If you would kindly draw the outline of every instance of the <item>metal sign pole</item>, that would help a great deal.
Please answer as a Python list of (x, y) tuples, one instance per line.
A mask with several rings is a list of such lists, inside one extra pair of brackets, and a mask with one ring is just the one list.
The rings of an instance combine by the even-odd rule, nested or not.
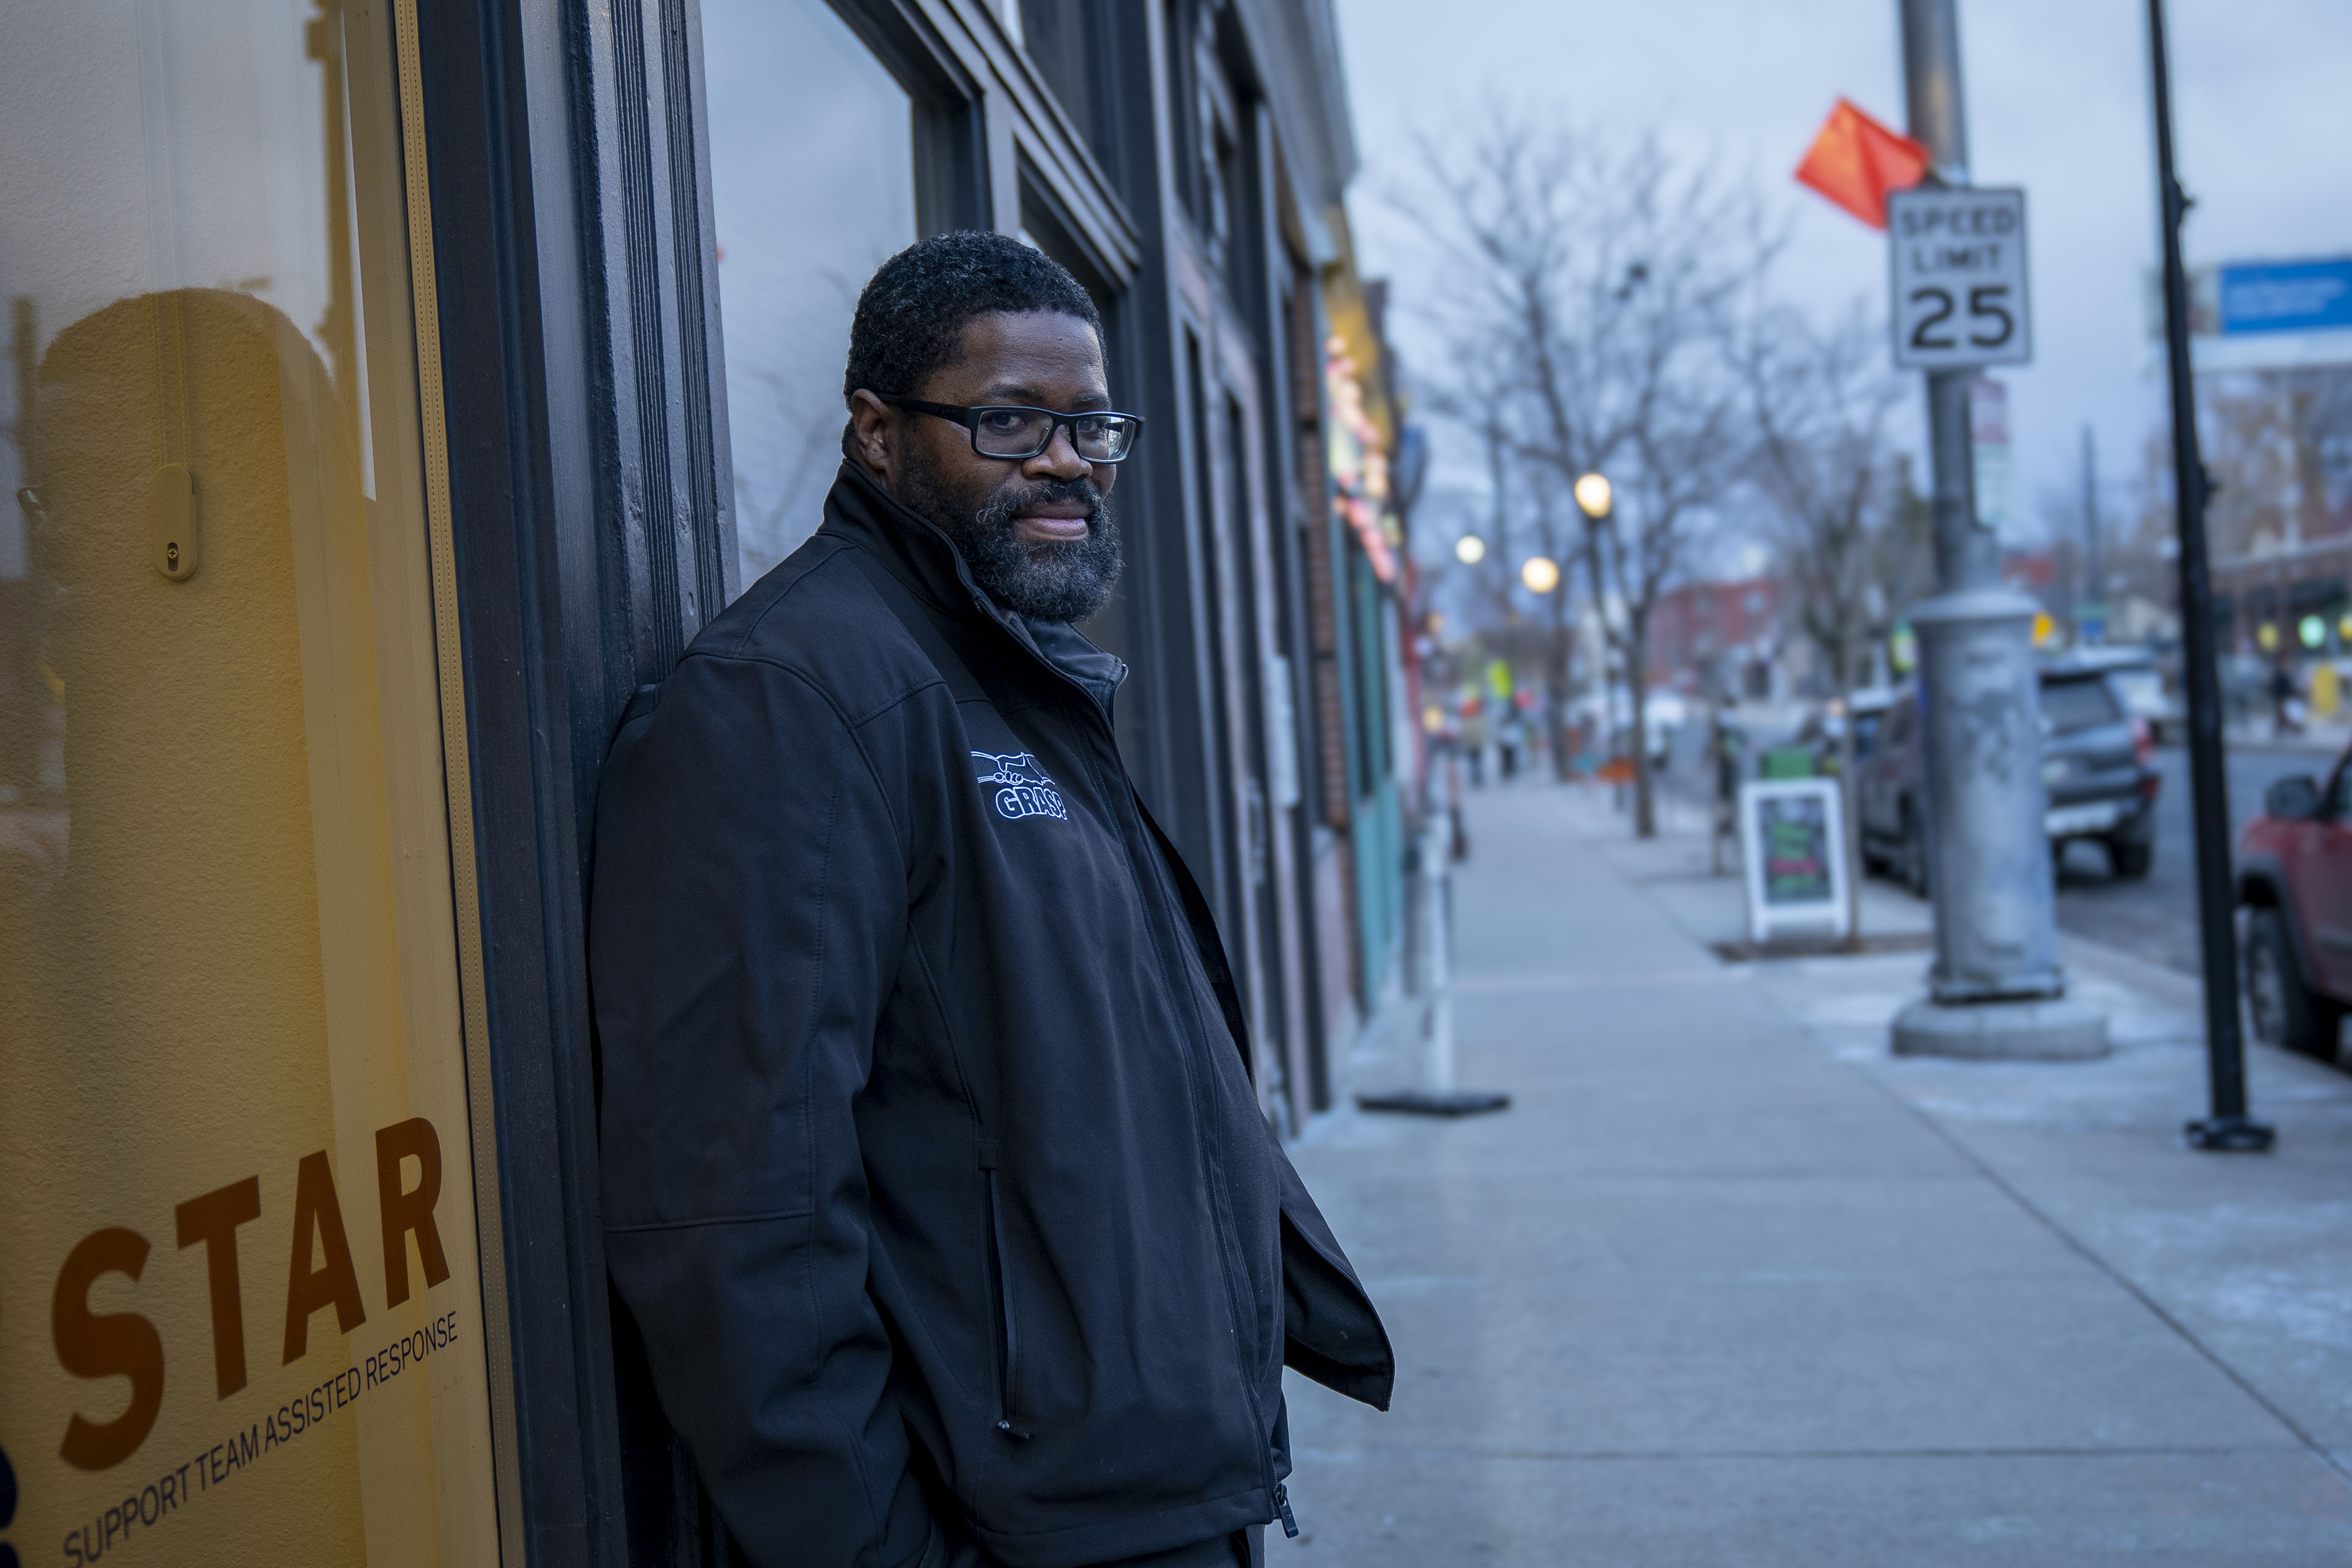
[(1420, 846), (1424, 870), (1424, 920), (1422, 938), (1425, 950), (1424, 980), (1428, 1005), (1423, 1026), (1426, 1041), (1426, 1087), (1432, 1096), (1442, 1100), (1454, 1093), (1454, 1046), (1450, 987), (1449, 873), (1443, 820), (1437, 812), (1429, 813)]
[(2163, 0), (2148, 0), (2148, 16), (2162, 239), (2168, 363), (2171, 406), (2182, 633), (2196, 843), (2200, 937), (2208, 1040), (2210, 1115), (2186, 1129), (2192, 1145), (2211, 1152), (2262, 1152), (2273, 1146), (2274, 1130), (2249, 1118), (2241, 1026), (2221, 697), (2216, 665), (2204, 508), (2209, 483), (2199, 449), (2187, 288), (2179, 231), (2189, 204), (2175, 174)]
[[(1888, 200), (1896, 359), (1926, 367), (1938, 594), (1909, 613), (1918, 636), (1927, 746), (1926, 808), (1937, 944), (1928, 995), (1906, 1006), (1894, 1022), (1892, 1046), (1898, 1054), (2065, 1059), (2102, 1056), (2110, 1048), (2105, 1013), (2065, 996), (2065, 976), (2057, 958), (2053, 883), (2040, 768), (2040, 711), (2030, 631), (2037, 605), (2001, 583), (1999, 537), (1977, 517), (1969, 381), (1979, 364), (2019, 362), (2029, 353), (2022, 193), (1971, 191), (1960, 79), (1956, 0), (1900, 0), (1909, 128), (1934, 161), (1930, 184)], [(1922, 266), (1949, 273), (1940, 285)]]

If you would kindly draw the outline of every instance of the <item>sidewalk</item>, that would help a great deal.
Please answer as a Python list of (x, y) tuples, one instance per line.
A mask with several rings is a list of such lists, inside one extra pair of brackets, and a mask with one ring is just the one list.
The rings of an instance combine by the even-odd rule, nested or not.
[(2299, 731), (2281, 734), (2269, 721), (2240, 721), (2226, 726), (2226, 743), (2231, 750), (2261, 750), (2306, 752), (2331, 758), (2340, 755), (2352, 739), (2352, 723), (2339, 719), (2313, 719)]
[[(2077, 989), (2114, 1009), (2116, 1055), (2088, 1066), (1969, 1065), (1891, 1058), (1885, 1020), (1917, 990), (1922, 954), (1727, 965), (1706, 948), (1736, 884), (1709, 879), (1696, 836), (1631, 845), (1618, 818), (1570, 790), (1538, 784), (1473, 796), (1473, 858), (1456, 881), (1457, 1024), (1463, 1086), (1510, 1089), (1512, 1110), (1453, 1125), (1339, 1111), (1310, 1129), (1294, 1156), (1388, 1320), (1401, 1363), (1394, 1411), (1383, 1416), (1291, 1379), (1301, 1556), (1270, 1542), (1271, 1561), (1397, 1568), (1460, 1563), (1930, 1568), (2009, 1564), (2330, 1564), (2352, 1561), (2352, 1079), (2266, 1052), (2251, 1064), (2256, 1107), (2282, 1133), (2274, 1156), (2215, 1158), (2186, 1152), (2178, 1128), (2204, 1103), (2194, 984), (2070, 944)], [(1402, 1015), (1352, 1065), (1359, 1088), (1410, 1078), (1413, 1033)]]

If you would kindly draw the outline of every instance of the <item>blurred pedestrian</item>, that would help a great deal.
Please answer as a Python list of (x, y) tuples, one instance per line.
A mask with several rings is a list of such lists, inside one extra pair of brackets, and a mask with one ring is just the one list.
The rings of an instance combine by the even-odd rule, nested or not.
[(2283, 653), (2273, 667), (2269, 688), (2273, 705), (2275, 733), (2282, 737), (2301, 734), (2303, 728), (2303, 707), (2291, 658)]
[(1482, 700), (1474, 694), (1464, 700), (1461, 730), (1462, 744), (1473, 787), (1483, 787), (1485, 780), (1485, 756), (1488, 742), (1488, 725)]
[(1719, 874), (1722, 868), (1722, 851), (1727, 842), (1738, 842), (1738, 802), (1742, 773), (1741, 731), (1730, 721), (1731, 699), (1721, 697), (1710, 709), (1710, 747), (1713, 786), (1712, 834), (1710, 850), (1711, 870)]
[(1266, 1521), (1291, 1522), (1283, 1365), (1385, 1408), (1394, 1373), (1385, 1331), (1257, 1105), (1242, 1007), (1205, 900), (1129, 784), (1108, 716), (1124, 667), (1074, 629), (1107, 598), (1120, 565), (1108, 496), (1136, 426), (1110, 409), (1097, 307), (1067, 271), (1009, 236), (950, 231), (901, 251), (865, 288), (852, 325), (844, 461), (814, 537), (708, 626), (664, 687), (632, 700), (599, 786), (590, 941), (603, 1071), (603, 1206), (611, 1276), (641, 1333), (656, 1390), (732, 1537), (727, 1557), (772, 1568), (1037, 1568), (1140, 1562), (1187, 1568), (1257, 1563)]

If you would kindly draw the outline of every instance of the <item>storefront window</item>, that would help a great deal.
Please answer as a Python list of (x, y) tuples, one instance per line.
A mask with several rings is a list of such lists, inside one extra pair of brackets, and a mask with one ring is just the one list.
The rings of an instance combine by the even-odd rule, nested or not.
[(856, 292), (880, 262), (916, 239), (912, 107), (908, 96), (823, 0), (705, 0), (702, 9), (710, 152), (738, 536), (743, 584), (756, 582), (813, 531), (837, 466), (845, 412), (841, 386)]
[(10, 0), (0, 15), (0, 276), (10, 353), (0, 457), (0, 1445), (15, 1508), (0, 1511), (0, 1561), (89, 1562), (125, 1550), (153, 1563), (492, 1563), (499, 1550), (458, 942), (441, 696), (453, 649), (438, 638), (401, 100), (393, 11), (365, 0)]

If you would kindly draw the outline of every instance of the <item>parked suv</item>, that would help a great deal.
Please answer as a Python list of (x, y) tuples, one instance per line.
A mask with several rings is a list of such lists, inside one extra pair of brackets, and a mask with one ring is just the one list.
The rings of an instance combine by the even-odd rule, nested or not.
[(2179, 700), (2168, 685), (2158, 653), (2153, 647), (2138, 645), (2118, 645), (2079, 648), (2064, 656), (2063, 667), (2072, 669), (2101, 669), (2108, 672), (2111, 685), (2126, 713), (2147, 721), (2153, 741), (2160, 744), (2168, 732), (2177, 736), (2185, 732), (2185, 718)]
[(2074, 838), (2095, 838), (2105, 846), (2115, 876), (2133, 879), (2148, 875), (2154, 854), (2155, 804), (2162, 777), (2156, 768), (2153, 732), (2147, 720), (2131, 711), (2120, 672), (2111, 668), (2057, 665), (2042, 671), (2041, 696), (2043, 721), (2042, 776), (2048, 798), (2045, 823), (2055, 858)]
[(1854, 749), (1857, 763), (1871, 753), (1886, 714), (1896, 700), (1896, 692), (1884, 686), (1857, 687), (1844, 704), (1833, 700), (1810, 711), (1790, 743), (1811, 752), (1815, 773), (1823, 776), (1836, 775), (1841, 766), (1841, 745), (1847, 722), (1854, 724)]
[(1924, 731), (1916, 685), (1899, 688), (1871, 726), (1858, 729), (1853, 797), (1860, 822), (1863, 856), (1867, 870), (1889, 872), (1924, 898), (1928, 889), (1927, 855), (1923, 762)]
[(2264, 812), (2242, 835), (2238, 856), (2238, 900), (2248, 910), (2244, 952), (2248, 1007), (2257, 1038), (2326, 1060), (2336, 1058), (2341, 1020), (2352, 1005), (2352, 751), (2338, 761), (2324, 787), (2310, 774), (2279, 779), (2264, 795)]
[[(2117, 878), (2145, 878), (2153, 864), (2156, 803), (2161, 776), (2155, 767), (2154, 739), (2147, 722), (2131, 712), (2110, 668), (2060, 665), (2045, 668), (2039, 679), (2043, 725), (2042, 773), (2047, 797), (2044, 820), (2055, 861), (2068, 841), (2095, 837), (2105, 846)], [(1858, 731), (1857, 795), (1865, 863), (1873, 869), (1886, 868), (1924, 897), (1928, 875), (1923, 757), (1924, 724), (1915, 687), (1905, 689), (1872, 731)]]

